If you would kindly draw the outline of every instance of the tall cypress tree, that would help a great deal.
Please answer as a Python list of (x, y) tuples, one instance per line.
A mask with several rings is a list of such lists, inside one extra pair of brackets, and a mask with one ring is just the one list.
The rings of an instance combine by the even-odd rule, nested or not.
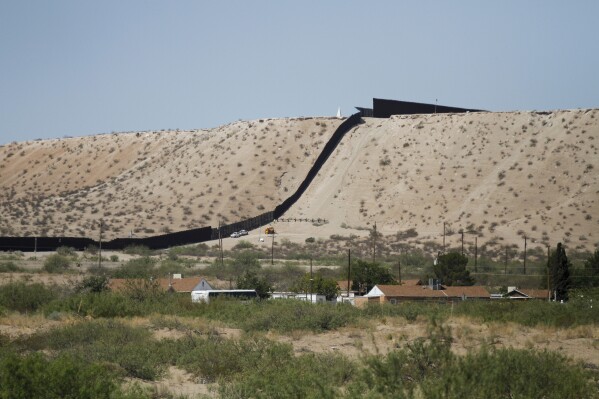
[(552, 295), (555, 294), (557, 301), (568, 301), (568, 292), (571, 282), (569, 269), (571, 264), (566, 255), (565, 250), (561, 243), (557, 243), (557, 249), (551, 253), (548, 266), (551, 279), (551, 285)]

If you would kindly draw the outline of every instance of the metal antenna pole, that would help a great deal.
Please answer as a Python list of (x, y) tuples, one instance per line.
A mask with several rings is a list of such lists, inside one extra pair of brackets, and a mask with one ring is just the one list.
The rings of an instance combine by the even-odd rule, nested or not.
[(275, 235), (273, 231), (272, 236), (271, 253), (271, 265), (274, 265), (274, 241)]
[(377, 262), (376, 261), (376, 233), (377, 235), (376, 228), (376, 221), (374, 224), (373, 247), (373, 263)]
[(312, 303), (313, 285), (313, 275), (312, 262), (312, 258), (310, 258), (310, 300)]
[(445, 253), (445, 244), (446, 228), (446, 222), (443, 222), (443, 253)]
[(475, 253), (474, 266), (475, 274), (477, 271), (477, 236), (475, 236)]
[(527, 256), (527, 238), (528, 237), (524, 236), (524, 262), (523, 269), (524, 267), (523, 274), (527, 274), (526, 270)]
[(351, 249), (348, 249), (348, 278), (347, 295), (349, 299), (350, 294), (351, 276)]
[(398, 258), (398, 281), (401, 286), (401, 260), (402, 259)]
[(99, 249), (99, 267), (101, 267), (102, 257), (102, 233), (103, 223), (101, 219), (100, 222), (100, 230)]
[(224, 268), (224, 262), (223, 249), (221, 231), (221, 223), (219, 219), (218, 232), (219, 246), (220, 252), (221, 264), (221, 268)]

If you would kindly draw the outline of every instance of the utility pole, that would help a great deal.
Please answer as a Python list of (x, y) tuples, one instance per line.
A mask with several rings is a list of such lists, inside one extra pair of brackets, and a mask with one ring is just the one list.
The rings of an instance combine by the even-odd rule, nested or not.
[(101, 267), (102, 257), (102, 236), (103, 222), (104, 221), (100, 220), (100, 229), (99, 248), (99, 267)]
[(464, 253), (464, 231), (462, 230), (460, 231), (461, 235), (461, 254), (463, 257)]
[(446, 222), (443, 222), (443, 255), (445, 252), (445, 244), (446, 228)]
[(475, 253), (474, 266), (474, 270), (476, 274), (477, 272), (477, 236), (475, 236)]
[(526, 270), (527, 254), (527, 238), (528, 237), (524, 236), (524, 255), (523, 274), (527, 274)]
[(35, 237), (34, 242), (34, 256), (37, 257), (37, 237)]
[(220, 252), (221, 268), (224, 268), (224, 262), (223, 249), (221, 231), (221, 223), (219, 219), (218, 232), (219, 246)]
[(271, 265), (274, 265), (274, 243), (275, 235), (273, 231), (272, 235), (271, 252)]
[(373, 243), (373, 263), (375, 263), (376, 259), (376, 233), (377, 235), (376, 228), (376, 222), (375, 220), (374, 226)]
[(398, 258), (398, 281), (401, 286), (401, 260), (402, 259)]
[(312, 262), (312, 258), (310, 258), (310, 302), (312, 302), (313, 284), (313, 277)]
[(547, 287), (549, 295), (548, 296), (548, 301), (552, 300), (551, 299), (551, 295), (550, 276), (550, 245), (547, 245)]
[(350, 295), (351, 277), (351, 249), (348, 249), (348, 278), (347, 282), (348, 282), (347, 289), (347, 293), (348, 299)]
[(505, 259), (504, 270), (504, 274), (507, 274), (507, 270), (508, 256), (508, 249), (506, 246), (505, 253)]

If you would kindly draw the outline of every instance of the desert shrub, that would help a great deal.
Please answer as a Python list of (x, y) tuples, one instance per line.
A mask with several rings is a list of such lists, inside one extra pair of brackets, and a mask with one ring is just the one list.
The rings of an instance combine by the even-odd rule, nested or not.
[(598, 398), (597, 390), (586, 372), (579, 365), (573, 364), (558, 353), (511, 349), (484, 350), (461, 357), (455, 356), (449, 366), (444, 368), (439, 378), (425, 381), (421, 386), (424, 397), (475, 398), (511, 397), (528, 398), (552, 398), (556, 399), (569, 398)]
[(173, 314), (185, 316), (198, 315), (198, 307), (191, 302), (191, 298), (187, 295), (183, 296), (167, 293), (163, 291), (154, 291), (144, 292), (140, 286), (131, 291), (118, 292), (104, 291), (99, 293), (89, 292), (80, 293), (53, 301), (43, 308), (46, 313), (57, 312), (63, 312), (74, 313), (81, 316), (102, 317), (110, 318), (115, 317), (146, 316), (153, 314)]
[(464, 301), (454, 308), (454, 313), (478, 319), (487, 322), (513, 322), (528, 326), (544, 325), (565, 328), (580, 325), (599, 323), (599, 313), (592, 308), (592, 302), (587, 301), (593, 297), (580, 298), (575, 291), (571, 302), (564, 304), (539, 300), (521, 302), (515, 301), (492, 301), (488, 302)]
[(209, 248), (207, 244), (203, 243), (199, 243), (201, 244), (170, 248), (169, 253), (173, 253), (177, 255), (200, 256), (205, 256)]
[(82, 292), (100, 292), (108, 290), (108, 278), (104, 276), (99, 276), (94, 275), (85, 277), (77, 286), (77, 291)]
[(88, 245), (85, 249), (84, 251), (86, 254), (94, 256), (98, 254), (98, 247), (95, 245)]
[(308, 330), (320, 332), (336, 329), (350, 324), (355, 321), (358, 314), (357, 310), (350, 305), (342, 305), (332, 306), (328, 304), (312, 304), (295, 300), (276, 300), (259, 303), (253, 303), (247, 311), (247, 316), (237, 318), (236, 325), (246, 331), (263, 331), (274, 330), (283, 332), (297, 330)]
[(30, 349), (50, 349), (75, 356), (91, 363), (97, 362), (114, 363), (128, 376), (149, 380), (155, 379), (161, 375), (165, 368), (166, 363), (163, 359), (163, 351), (158, 341), (152, 339), (151, 332), (141, 327), (131, 327), (112, 320), (92, 320), (35, 334), (22, 340), (20, 344)]
[(293, 360), (293, 353), (289, 344), (277, 343), (264, 338), (256, 337), (244, 337), (238, 340), (228, 339), (223, 339), (217, 337), (199, 338), (176, 343), (186, 346), (172, 353), (181, 353), (176, 360), (177, 365), (198, 376), (210, 381), (215, 381), (219, 379), (229, 379), (236, 375), (255, 369), (265, 363), (281, 364)]
[(65, 246), (61, 246), (56, 249), (56, 253), (65, 257), (71, 257), (76, 256), (76, 252), (74, 248)]
[(68, 257), (58, 254), (49, 255), (44, 262), (43, 270), (49, 273), (59, 273), (64, 271), (69, 268), (71, 262)]
[(246, 240), (241, 240), (231, 249), (235, 250), (254, 249), (255, 247), (255, 245)]
[(305, 239), (305, 242), (308, 243), (313, 243), (315, 242), (315, 238), (313, 237), (309, 237)]
[(259, 363), (242, 374), (242, 378), (237, 378), (233, 383), (220, 385), (220, 393), (222, 397), (291, 398), (334, 398), (341, 397), (342, 387), (353, 375), (358, 366), (342, 355), (327, 353), (329, 354), (306, 354), (296, 357), (279, 357), (268, 362), (264, 361)]
[(109, 258), (111, 262), (117, 262), (119, 261), (119, 257), (116, 255), (111, 255), (110, 258)]
[(114, 374), (105, 367), (95, 364), (91, 364), (72, 356), (62, 355), (54, 359), (49, 360), (39, 354), (35, 353), (24, 356), (10, 354), (0, 358), (0, 397), (5, 398), (83, 398), (114, 398), (119, 391)]
[(10, 310), (17, 311), (22, 313), (35, 311), (49, 302), (59, 297), (59, 290), (55, 287), (49, 287), (39, 283), (27, 284), (23, 282), (15, 282), (0, 286), (0, 306)]
[(154, 268), (156, 261), (148, 256), (140, 258), (132, 259), (128, 261), (119, 267), (114, 269), (110, 271), (111, 278), (150, 278), (154, 273)]
[(370, 318), (393, 317), (402, 317), (409, 321), (415, 321), (420, 316), (432, 320), (443, 320), (448, 316), (449, 312), (448, 306), (444, 304), (412, 302), (404, 302), (399, 305), (387, 304), (370, 304), (363, 309), (363, 314)]
[(133, 255), (146, 256), (150, 256), (155, 252), (151, 250), (146, 246), (142, 245), (132, 245), (124, 248), (123, 251), (126, 254)]
[(13, 261), (3, 261), (5, 262), (0, 262), (0, 273), (6, 273), (17, 272), (22, 271), (22, 268), (18, 267)]

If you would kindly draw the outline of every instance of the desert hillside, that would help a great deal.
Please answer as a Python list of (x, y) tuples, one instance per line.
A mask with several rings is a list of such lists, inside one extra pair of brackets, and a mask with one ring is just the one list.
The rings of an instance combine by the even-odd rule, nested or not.
[(342, 121), (331, 118), (301, 118), (277, 120), (269, 119), (234, 123), (211, 130), (146, 132), (111, 134), (53, 140), (13, 143), (0, 148), (0, 235), (70, 236), (98, 238), (101, 219), (105, 238), (128, 237), (132, 231), (138, 237), (207, 226), (217, 226), (219, 222), (230, 223), (271, 210), (291, 194), (303, 179), (331, 135)]
[[(300, 201), (284, 216), (294, 218), (325, 218), (328, 222), (320, 227), (308, 222), (279, 223), (278, 232), (291, 239), (355, 234), (364, 236), (376, 221), (378, 231), (388, 236), (402, 232), (413, 240), (441, 242), (445, 221), (448, 245), (455, 246), (462, 228), (471, 242), (476, 234), (479, 243), (520, 244), (525, 234), (533, 246), (562, 241), (572, 248), (593, 249), (599, 245), (599, 110), (576, 110), (549, 112), (476, 113), (396, 116), (389, 119), (367, 119), (347, 134)], [(5, 235), (39, 235), (98, 236), (100, 219), (104, 221), (106, 238), (151, 235), (171, 231), (235, 222), (273, 209), (296, 189), (341, 120), (330, 118), (306, 118), (238, 122), (211, 130), (125, 133), (42, 141), (14, 143), (0, 147), (0, 234)]]
[(376, 222), (378, 231), (387, 235), (414, 229), (419, 235), (412, 240), (441, 242), (444, 222), (448, 233), (447, 244), (456, 247), (460, 238), (459, 230), (467, 231), (465, 240), (472, 245), (476, 234), (479, 243), (523, 246), (522, 236), (527, 235), (529, 245), (538, 246), (559, 241), (569, 244), (570, 248), (591, 249), (599, 246), (599, 119), (599, 110), (575, 110), (573, 111), (446, 114), (397, 116), (387, 119), (365, 119), (365, 123), (357, 127), (348, 134), (304, 196), (287, 214), (291, 217), (327, 217), (338, 234), (349, 234), (353, 230), (372, 226)]

